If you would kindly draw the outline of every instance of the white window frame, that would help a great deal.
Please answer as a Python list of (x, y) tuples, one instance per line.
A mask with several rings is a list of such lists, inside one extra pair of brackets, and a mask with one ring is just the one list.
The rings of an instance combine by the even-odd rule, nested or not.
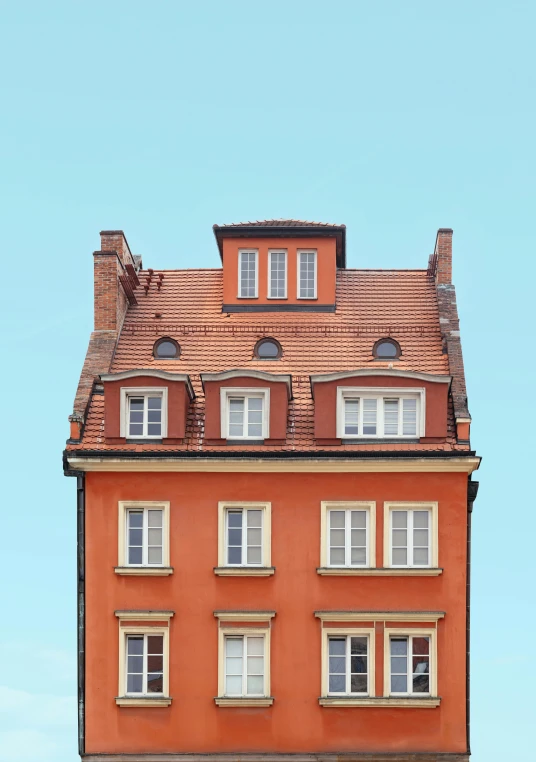
[[(271, 503), (267, 503), (236, 501), (220, 501), (218, 504), (218, 567), (233, 570), (249, 569), (253, 570), (271, 567)], [(227, 516), (229, 511), (237, 510), (238, 509), (245, 511), (253, 509), (262, 511), (262, 539), (261, 560), (261, 564), (249, 564), (246, 562), (239, 564), (229, 564), (227, 561)], [(246, 558), (243, 552), (242, 559)], [(244, 543), (242, 547), (244, 551)]]
[[(218, 697), (230, 699), (250, 699), (252, 700), (270, 698), (270, 634), (271, 632), (269, 624), (261, 627), (219, 627), (218, 636)], [(226, 682), (226, 637), (262, 637), (264, 646), (264, 688), (262, 694), (250, 694), (246, 693), (238, 694), (225, 694)], [(243, 686), (246, 682), (245, 669), (242, 674), (243, 680)], [(244, 643), (244, 654), (246, 651), (246, 643)]]
[[(238, 254), (238, 293), (237, 298), (242, 299), (254, 299), (258, 298), (259, 263), (258, 249), (239, 249)], [(241, 271), (242, 255), (245, 254), (255, 254), (255, 296), (245, 296), (241, 294)]]
[[(120, 436), (129, 439), (136, 439), (159, 440), (167, 437), (168, 417), (168, 387), (121, 387), (120, 392)], [(142, 397), (146, 398), (150, 396), (160, 396), (162, 400), (161, 423), (161, 434), (157, 435), (130, 435), (129, 430), (129, 399), (133, 397)], [(146, 403), (143, 410), (147, 410)]]
[[(408, 568), (415, 569), (438, 568), (438, 502), (386, 502), (384, 505), (384, 566), (395, 569), (399, 569)], [(429, 511), (430, 515), (429, 522), (429, 563), (426, 565), (409, 563), (410, 554), (408, 552), (408, 564), (404, 565), (393, 565), (392, 560), (392, 512), (395, 510), (412, 511)], [(408, 541), (409, 539), (409, 527), (408, 529)]]
[[(386, 628), (384, 631), (384, 696), (396, 698), (420, 698), (437, 697), (438, 693), (437, 652), (437, 632), (435, 628), (418, 629), (420, 628)], [(391, 664), (390, 660), (391, 650), (391, 637), (404, 637), (408, 638), (417, 637), (427, 637), (430, 639), (429, 644), (429, 658), (430, 662), (429, 683), (429, 693), (420, 692), (416, 693), (411, 691), (405, 693), (395, 692), (391, 692)], [(408, 673), (408, 680), (413, 673)], [(408, 654), (408, 663), (411, 658)]]
[[(155, 571), (170, 567), (170, 503), (166, 501), (119, 501), (118, 506), (118, 567), (117, 571), (124, 569), (140, 570)], [(163, 510), (162, 523), (163, 544), (162, 549), (162, 564), (143, 563), (139, 564), (128, 564), (128, 514), (130, 510), (147, 512), (155, 509)], [(144, 530), (144, 557), (147, 554), (146, 534)], [(144, 518), (144, 528), (146, 523)]]
[[(321, 501), (321, 524), (320, 567), (333, 569), (348, 570), (368, 568), (374, 568), (376, 564), (376, 503), (372, 501)], [(328, 513), (332, 510), (343, 510), (347, 512), (353, 510), (363, 510), (367, 512), (367, 554), (366, 563), (358, 565), (349, 563), (342, 565), (333, 565), (329, 564), (330, 558), (329, 547), (330, 543)], [(346, 547), (348, 549), (350, 541), (351, 532), (345, 529)], [(348, 552), (344, 556), (349, 557)]]
[[(317, 266), (318, 258), (317, 250), (313, 249), (297, 249), (297, 299), (304, 300), (308, 300), (317, 299), (318, 285), (318, 270)], [(301, 260), (302, 254), (314, 254), (314, 296), (302, 296), (300, 292), (300, 282)]]
[[(226, 439), (239, 440), (243, 441), (265, 439), (269, 438), (270, 395), (270, 388), (243, 387), (237, 388), (226, 387), (220, 389), (221, 438)], [(235, 436), (230, 437), (228, 432), (229, 428), (229, 400), (232, 398), (243, 398), (249, 398), (254, 397), (263, 399), (262, 433), (262, 437), (250, 437), (246, 436), (240, 437)]]
[[(347, 628), (325, 627), (322, 631), (321, 658), (321, 698), (335, 697), (362, 698), (375, 696), (375, 632), (374, 628)], [(368, 663), (367, 686), (367, 693), (329, 693), (329, 637), (368, 637)]]
[[(134, 626), (127, 626), (120, 623), (119, 632), (119, 689), (118, 696), (123, 698), (138, 699), (153, 699), (169, 698), (169, 627), (156, 627), (148, 626), (144, 627)], [(127, 677), (128, 673), (127, 662), (127, 638), (129, 635), (142, 636), (146, 639), (147, 636), (163, 636), (163, 693), (127, 693)], [(146, 680), (146, 659), (147, 655), (144, 647), (144, 680)]]
[[(337, 439), (388, 439), (411, 440), (425, 436), (426, 398), (426, 392), (424, 388), (361, 387), (337, 387)], [(397, 434), (383, 434), (384, 412), (382, 401), (386, 399), (416, 399), (416, 434), (409, 435)], [(360, 421), (362, 421), (363, 410), (362, 399), (374, 399), (378, 401), (377, 405), (376, 434), (345, 434), (345, 400), (359, 398)], [(399, 422), (402, 416), (402, 405), (399, 403)]]
[[(268, 285), (267, 290), (267, 299), (274, 300), (288, 299), (288, 253), (286, 249), (268, 249), (268, 274), (267, 281)], [(284, 254), (284, 296), (271, 296), (271, 287), (272, 283), (271, 274), (271, 269), (272, 255), (275, 254)]]

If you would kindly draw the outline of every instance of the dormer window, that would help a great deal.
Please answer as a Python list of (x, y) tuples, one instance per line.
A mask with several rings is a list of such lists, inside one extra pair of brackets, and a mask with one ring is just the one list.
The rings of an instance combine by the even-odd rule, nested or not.
[(167, 388), (121, 388), (122, 400), (121, 436), (131, 439), (161, 439), (167, 436)]
[(239, 298), (258, 298), (258, 250), (239, 250)]
[(229, 440), (249, 440), (261, 441), (268, 438), (269, 404), (269, 389), (240, 389), (226, 388), (221, 390), (222, 396), (222, 438)]
[(381, 339), (374, 344), (372, 352), (374, 357), (378, 360), (390, 361), (399, 359), (401, 352), (400, 345), (395, 340), (388, 338), (390, 339)]
[(338, 387), (338, 437), (347, 439), (372, 438), (377, 439), (386, 438), (415, 439), (424, 435), (422, 415), (424, 390), (370, 389), (345, 388)]
[(309, 251), (300, 250), (298, 253), (298, 299), (317, 299), (317, 252), (313, 250)]

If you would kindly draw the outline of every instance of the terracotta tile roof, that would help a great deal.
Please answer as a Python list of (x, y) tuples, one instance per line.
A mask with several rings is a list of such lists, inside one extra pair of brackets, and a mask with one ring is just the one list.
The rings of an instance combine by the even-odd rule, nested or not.
[(290, 219), (268, 219), (270, 220), (240, 222), (221, 225), (213, 225), (214, 229), (223, 228), (257, 227), (283, 227), (287, 228), (296, 227), (317, 227), (321, 228), (330, 227), (345, 228), (345, 224), (338, 224)]
[[(386, 368), (388, 364), (375, 361), (371, 353), (374, 342), (381, 337), (392, 336), (401, 344), (402, 355), (396, 369), (449, 375), (449, 360), (443, 349), (435, 284), (425, 270), (383, 271), (376, 270), (339, 270), (337, 276), (337, 311), (333, 313), (234, 313), (229, 315), (221, 312), (223, 289), (222, 270), (163, 271), (162, 289), (157, 289), (157, 278), (153, 277), (148, 294), (140, 294), (137, 305), (129, 307), (110, 370), (114, 372), (144, 368), (159, 369), (190, 374), (197, 400), (190, 407), (186, 439), (183, 445), (155, 445), (150, 448), (161, 451), (194, 450), (229, 451), (229, 447), (205, 446), (203, 439), (204, 398), (199, 373), (238, 368), (261, 369), (271, 372), (293, 374), (294, 400), (290, 403), (287, 441), (281, 450), (318, 451), (313, 435), (313, 407), (309, 378), (311, 374), (367, 368)], [(90, 403), (82, 443), (69, 445), (68, 449), (141, 451), (148, 448), (142, 445), (109, 445), (104, 442), (104, 399), (102, 394), (94, 393)], [(343, 451), (467, 450), (468, 446), (456, 444), (452, 402), (449, 406), (449, 436), (444, 444), (349, 444), (340, 446)], [(282, 344), (283, 354), (280, 361), (260, 361), (253, 356), (254, 344), (262, 336), (273, 336)], [(156, 360), (151, 353), (154, 343), (160, 336), (170, 336), (179, 342), (182, 352), (179, 360)], [(248, 451), (265, 449), (248, 447)]]

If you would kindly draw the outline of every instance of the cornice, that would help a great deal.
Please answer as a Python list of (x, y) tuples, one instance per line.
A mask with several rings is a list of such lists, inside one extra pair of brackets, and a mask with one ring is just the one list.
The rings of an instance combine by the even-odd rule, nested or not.
[(145, 377), (150, 377), (173, 382), (181, 382), (186, 384), (191, 401), (195, 398), (192, 383), (188, 374), (176, 373), (154, 369), (134, 369), (115, 373), (109, 373), (101, 374), (100, 378), (102, 382), (110, 382), (126, 380), (142, 376)]
[(420, 380), (433, 383), (443, 383), (450, 384), (452, 377), (449, 375), (439, 375), (421, 372), (411, 371), (404, 371), (395, 369), (383, 368), (363, 368), (355, 370), (324, 374), (314, 374), (310, 375), (311, 387), (316, 383), (323, 383), (350, 378), (367, 376), (401, 378), (405, 378), (415, 380)]
[(236, 378), (254, 378), (271, 383), (285, 383), (287, 387), (289, 399), (292, 399), (292, 376), (289, 374), (274, 374), (263, 371), (250, 369), (233, 369), (217, 373), (201, 373), (200, 378), (204, 389), (205, 382), (214, 382), (230, 380)]

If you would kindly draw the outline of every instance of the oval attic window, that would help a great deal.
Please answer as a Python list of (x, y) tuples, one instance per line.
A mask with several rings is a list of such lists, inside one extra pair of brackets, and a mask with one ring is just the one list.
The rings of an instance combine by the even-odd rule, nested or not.
[(273, 360), (281, 358), (282, 350), (280, 344), (273, 339), (261, 339), (256, 345), (254, 350), (256, 358), (263, 360)]
[(392, 360), (400, 358), (401, 350), (399, 344), (395, 341), (391, 339), (381, 339), (375, 343), (373, 350), (373, 354), (377, 359), (384, 360)]
[(164, 359), (171, 359), (178, 358), (180, 354), (180, 347), (178, 343), (169, 338), (162, 338), (155, 343), (153, 352), (155, 358)]

